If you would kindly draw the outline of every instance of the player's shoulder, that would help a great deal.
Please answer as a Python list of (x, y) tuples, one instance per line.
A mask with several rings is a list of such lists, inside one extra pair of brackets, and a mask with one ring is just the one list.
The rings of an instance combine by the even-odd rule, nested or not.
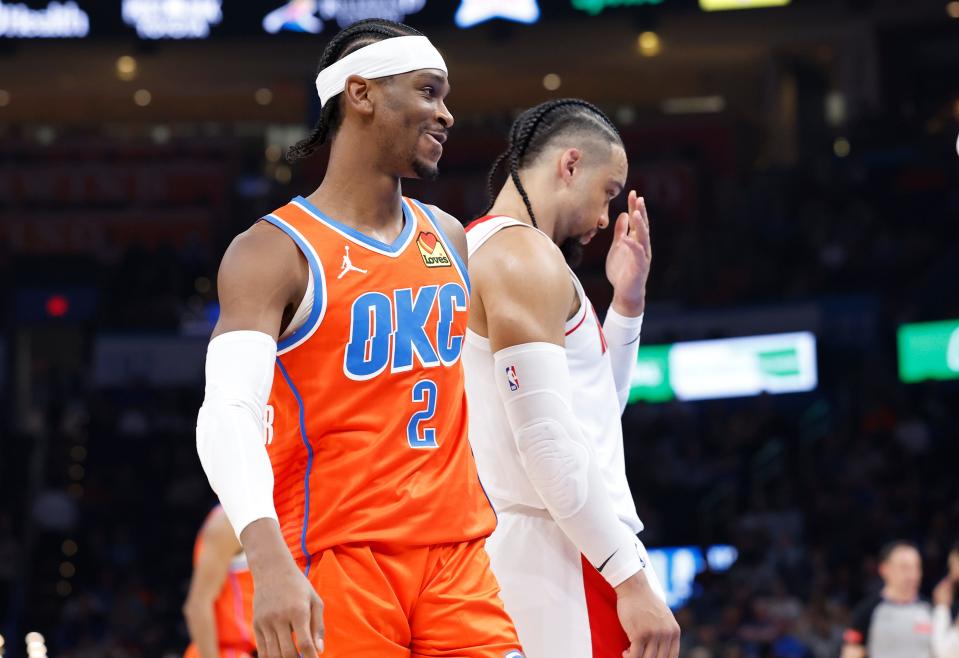
[(265, 221), (258, 221), (249, 228), (236, 236), (227, 248), (221, 261), (218, 274), (218, 287), (233, 284), (249, 284), (272, 285), (278, 282), (298, 280), (301, 274), (305, 275), (305, 268), (301, 266), (299, 249), (290, 237), (273, 225)]
[(456, 217), (449, 213), (434, 205), (426, 204), (421, 204), (432, 216), (434, 220), (447, 237), (458, 241), (461, 239), (465, 241), (465, 233), (463, 225)]
[(221, 541), (231, 541), (234, 537), (234, 532), (229, 520), (221, 505), (217, 505), (208, 515), (201, 528), (200, 535), (208, 543), (211, 539)]
[(291, 238), (284, 231), (267, 221), (257, 221), (247, 229), (234, 237), (226, 251), (224, 258), (260, 260), (277, 255), (286, 255), (297, 252), (298, 248)]
[(569, 270), (562, 252), (545, 234), (524, 223), (501, 228), (487, 239), (482, 248), (474, 252), (470, 258), (470, 273), (474, 286), (484, 287), (489, 286), (500, 294), (505, 290), (510, 291), (512, 296), (550, 296), (551, 292), (564, 297), (570, 286)]
[(426, 210), (445, 232), (450, 233), (463, 233), (463, 225), (456, 217), (451, 214), (432, 204), (428, 204), (412, 200)]
[(546, 234), (524, 223), (517, 223), (504, 226), (492, 234), (474, 256), (474, 261), (482, 259), (494, 271), (510, 277), (519, 277), (526, 281), (555, 281), (568, 283), (569, 278), (568, 267), (561, 251)]
[(415, 202), (425, 209), (444, 236), (453, 244), (465, 262), (467, 251), (467, 245), (465, 233), (463, 225), (457, 218), (434, 205), (426, 204), (419, 202)]

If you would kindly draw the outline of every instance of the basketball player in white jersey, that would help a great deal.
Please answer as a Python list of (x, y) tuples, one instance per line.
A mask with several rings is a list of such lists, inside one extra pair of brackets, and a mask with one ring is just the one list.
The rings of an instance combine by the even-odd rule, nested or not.
[[(594, 106), (573, 98), (537, 105), (520, 116), (511, 129), (509, 146), (490, 172), (491, 209), (467, 228), (469, 272), (473, 285), (472, 305), (464, 355), (470, 411), (470, 437), (482, 482), (498, 514), (498, 527), (486, 545), (502, 596), (528, 658), (673, 658), (678, 656), (680, 631), (636, 533), (642, 529), (625, 475), (621, 422), (638, 348), (651, 250), (644, 200), (629, 192), (629, 212), (619, 216), (605, 268), (615, 294), (603, 326), (566, 260), (575, 261), (582, 246), (609, 224), (608, 205), (626, 185), (627, 158), (619, 135), (607, 117)], [(509, 174), (497, 195), (492, 183), (501, 164)]]

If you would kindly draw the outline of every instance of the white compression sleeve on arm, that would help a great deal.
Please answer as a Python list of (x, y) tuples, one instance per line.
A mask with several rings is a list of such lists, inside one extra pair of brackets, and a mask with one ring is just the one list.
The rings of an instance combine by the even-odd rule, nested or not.
[(500, 391), (525, 471), (552, 517), (580, 551), (614, 587), (646, 566), (637, 548), (638, 540), (618, 518), (599, 468), (571, 407), (571, 383), (564, 349), (554, 344), (537, 342), (510, 347), (499, 351), (494, 356)]
[(202, 466), (230, 521), (238, 538), (245, 527), (259, 518), (277, 519), (273, 501), (273, 471), (265, 446), (263, 416), (272, 385), (277, 346), (272, 336), (256, 331), (234, 331), (219, 335), (210, 341), (207, 354), (205, 398), (197, 419), (197, 450)]
[(625, 409), (631, 387), (633, 370), (636, 363), (640, 341), (640, 336), (644, 314), (637, 317), (625, 317), (609, 307), (603, 326), (603, 330), (607, 340), (621, 414)]

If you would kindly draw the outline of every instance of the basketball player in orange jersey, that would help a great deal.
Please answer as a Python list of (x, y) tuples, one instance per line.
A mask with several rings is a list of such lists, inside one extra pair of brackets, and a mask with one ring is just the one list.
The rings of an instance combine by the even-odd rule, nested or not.
[(329, 657), (375, 658), (443, 656), (510, 658), (522, 657), (514, 629), (501, 603), (484, 547), (496, 518), (479, 482), (468, 442), (464, 381), (460, 359), (470, 302), (463, 229), (454, 218), (401, 195), (400, 178), (434, 178), (452, 117), (443, 101), (449, 91), (446, 64), (427, 38), (402, 24), (372, 19), (356, 23), (334, 37), (323, 52), (316, 84), (323, 109), (314, 133), (290, 150), (294, 160), (330, 141), (329, 167), (320, 186), (306, 198), (296, 197), (236, 238), (225, 254), (217, 277), (221, 312), (206, 355), (206, 398), (198, 416), (197, 439), (200, 460), (244, 547), (255, 580), (254, 629), (260, 658)]
[(194, 565), (189, 592), (183, 610), (191, 638), (191, 642), (183, 658), (250, 658), (256, 651), (252, 622), (253, 582), (242, 548), (222, 508), (218, 506), (211, 511), (198, 534), (194, 550)]
[[(566, 260), (576, 261), (582, 246), (609, 224), (608, 204), (624, 190), (628, 160), (619, 134), (602, 111), (580, 99), (563, 99), (541, 104), (521, 114), (511, 129), (508, 149), (494, 164), (489, 180), (491, 209), (467, 228), (470, 274), (474, 287), (464, 358), (470, 407), (470, 437), (481, 477), (500, 520), (487, 545), (494, 573), (502, 588), (502, 597), (529, 658), (676, 658), (680, 631), (636, 533), (642, 529), (625, 474), (620, 416), (625, 406), (637, 353), (651, 253), (645, 202), (630, 191), (627, 212), (619, 216), (605, 268), (615, 292), (603, 326)], [(499, 191), (492, 185), (501, 164), (508, 178)]]

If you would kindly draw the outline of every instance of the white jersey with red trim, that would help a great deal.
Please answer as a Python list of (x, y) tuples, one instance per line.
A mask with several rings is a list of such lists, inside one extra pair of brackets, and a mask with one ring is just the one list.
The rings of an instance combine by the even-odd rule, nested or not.
[[(566, 324), (565, 348), (573, 392), (573, 411), (598, 463), (618, 517), (636, 534), (643, 529), (626, 479), (620, 410), (610, 357), (600, 322), (576, 275), (569, 270), (579, 301), (579, 310)], [(497, 386), (508, 380), (499, 373), (494, 373), (494, 360), (488, 339), (468, 329), (462, 357), (466, 375), (466, 390), (469, 406), (469, 437), (482, 483), (497, 512), (515, 505), (546, 509), (524, 470)], [(516, 226), (532, 230), (538, 230), (515, 219), (503, 216), (492, 216), (475, 221), (466, 229), (469, 258), (493, 235), (504, 228)], [(531, 282), (516, 282), (516, 285), (531, 285)]]

